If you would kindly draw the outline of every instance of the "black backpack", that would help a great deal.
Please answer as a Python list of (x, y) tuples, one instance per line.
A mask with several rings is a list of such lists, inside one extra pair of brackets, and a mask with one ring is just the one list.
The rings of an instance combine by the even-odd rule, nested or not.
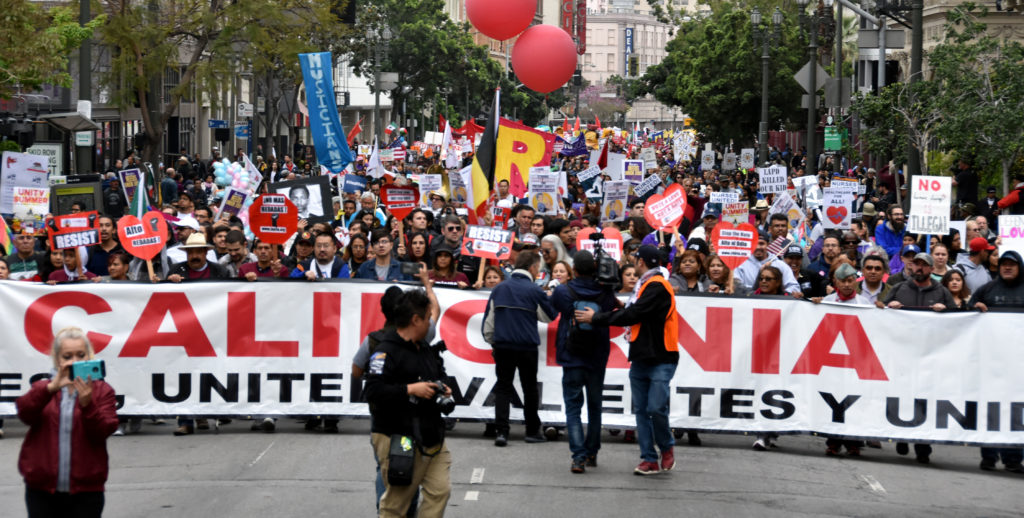
[[(601, 333), (591, 324), (578, 322), (574, 317), (570, 317), (568, 336), (566, 342), (566, 350), (571, 356), (584, 357), (591, 355), (596, 349), (595, 345), (599, 343), (602, 339)], [(568, 284), (565, 285), (573, 299), (573, 306), (574, 310), (592, 309), (596, 312), (600, 312), (601, 308), (597, 301), (583, 298)]]

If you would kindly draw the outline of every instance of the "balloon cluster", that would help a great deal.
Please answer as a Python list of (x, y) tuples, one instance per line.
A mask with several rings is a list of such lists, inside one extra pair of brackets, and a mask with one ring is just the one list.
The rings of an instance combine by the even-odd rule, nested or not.
[(215, 182), (220, 188), (231, 187), (237, 190), (246, 192), (248, 195), (238, 216), (245, 225), (247, 239), (252, 240), (254, 236), (249, 228), (248, 221), (248, 209), (254, 202), (256, 197), (255, 191), (258, 186), (256, 181), (250, 175), (243, 165), (238, 162), (230, 162), (226, 157), (219, 162), (213, 164)]
[(519, 35), (513, 46), (511, 58), (513, 68), (518, 79), (527, 87), (541, 93), (548, 93), (561, 87), (573, 76), (577, 63), (576, 46), (572, 38), (564, 29), (551, 25), (537, 25), (530, 27), (538, 5), (535, 0), (504, 0), (497, 2), (490, 0), (466, 0), (466, 13), (472, 25), (484, 35), (497, 40), (506, 40)]

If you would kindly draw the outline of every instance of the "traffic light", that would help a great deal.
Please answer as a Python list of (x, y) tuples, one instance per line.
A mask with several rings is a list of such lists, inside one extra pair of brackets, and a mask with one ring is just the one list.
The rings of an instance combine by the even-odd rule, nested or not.
[(629, 56), (628, 67), (628, 75), (631, 77), (637, 77), (639, 74), (639, 56)]

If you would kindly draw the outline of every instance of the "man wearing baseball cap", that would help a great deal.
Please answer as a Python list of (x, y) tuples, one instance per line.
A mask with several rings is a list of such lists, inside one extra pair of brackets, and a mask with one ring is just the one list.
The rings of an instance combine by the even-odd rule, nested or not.
[(674, 376), (679, 359), (678, 344), (678, 316), (676, 312), (674, 290), (661, 272), (661, 253), (657, 247), (643, 244), (636, 252), (636, 272), (640, 276), (634, 292), (623, 310), (596, 312), (592, 309), (576, 310), (575, 317), (579, 323), (592, 323), (598, 326), (630, 326), (629, 337), (630, 346), (628, 358), (631, 364), (629, 375), (632, 397), (632, 408), (636, 409), (636, 439), (641, 451), (641, 463), (633, 470), (636, 475), (652, 475), (673, 469), (675, 465), (673, 433), (669, 425), (670, 391), (669, 383)]
[(987, 268), (990, 254), (995, 250), (995, 246), (991, 245), (984, 237), (975, 237), (969, 241), (969, 255), (967, 261), (959, 261), (954, 267), (963, 273), (965, 282), (969, 290), (973, 293), (992, 280)]
[(894, 259), (890, 261), (889, 267), (891, 272), (895, 272), (886, 281), (890, 286), (895, 286), (911, 278), (913, 274), (913, 270), (911, 266), (915, 256), (921, 252), (920, 247), (915, 244), (909, 244), (902, 247), (900, 256), (899, 263)]
[(783, 255), (783, 261), (790, 268), (800, 287), (800, 291), (805, 298), (823, 297), (826, 291), (825, 284), (823, 277), (808, 269), (802, 268), (802, 265), (804, 252), (802, 247), (794, 244), (788, 247)]
[(200, 230), (198, 222), (195, 218), (189, 215), (184, 215), (175, 220), (170, 221), (174, 234), (175, 239), (179, 244), (166, 250), (169, 261), (173, 264), (185, 262), (187, 258), (187, 254), (184, 245), (192, 235)]

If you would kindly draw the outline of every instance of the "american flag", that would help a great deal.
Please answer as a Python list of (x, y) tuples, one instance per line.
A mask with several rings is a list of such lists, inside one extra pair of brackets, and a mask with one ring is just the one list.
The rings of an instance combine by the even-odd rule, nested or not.
[(793, 241), (786, 236), (780, 236), (770, 243), (767, 248), (767, 252), (772, 256), (776, 257), (782, 254), (793, 242)]

